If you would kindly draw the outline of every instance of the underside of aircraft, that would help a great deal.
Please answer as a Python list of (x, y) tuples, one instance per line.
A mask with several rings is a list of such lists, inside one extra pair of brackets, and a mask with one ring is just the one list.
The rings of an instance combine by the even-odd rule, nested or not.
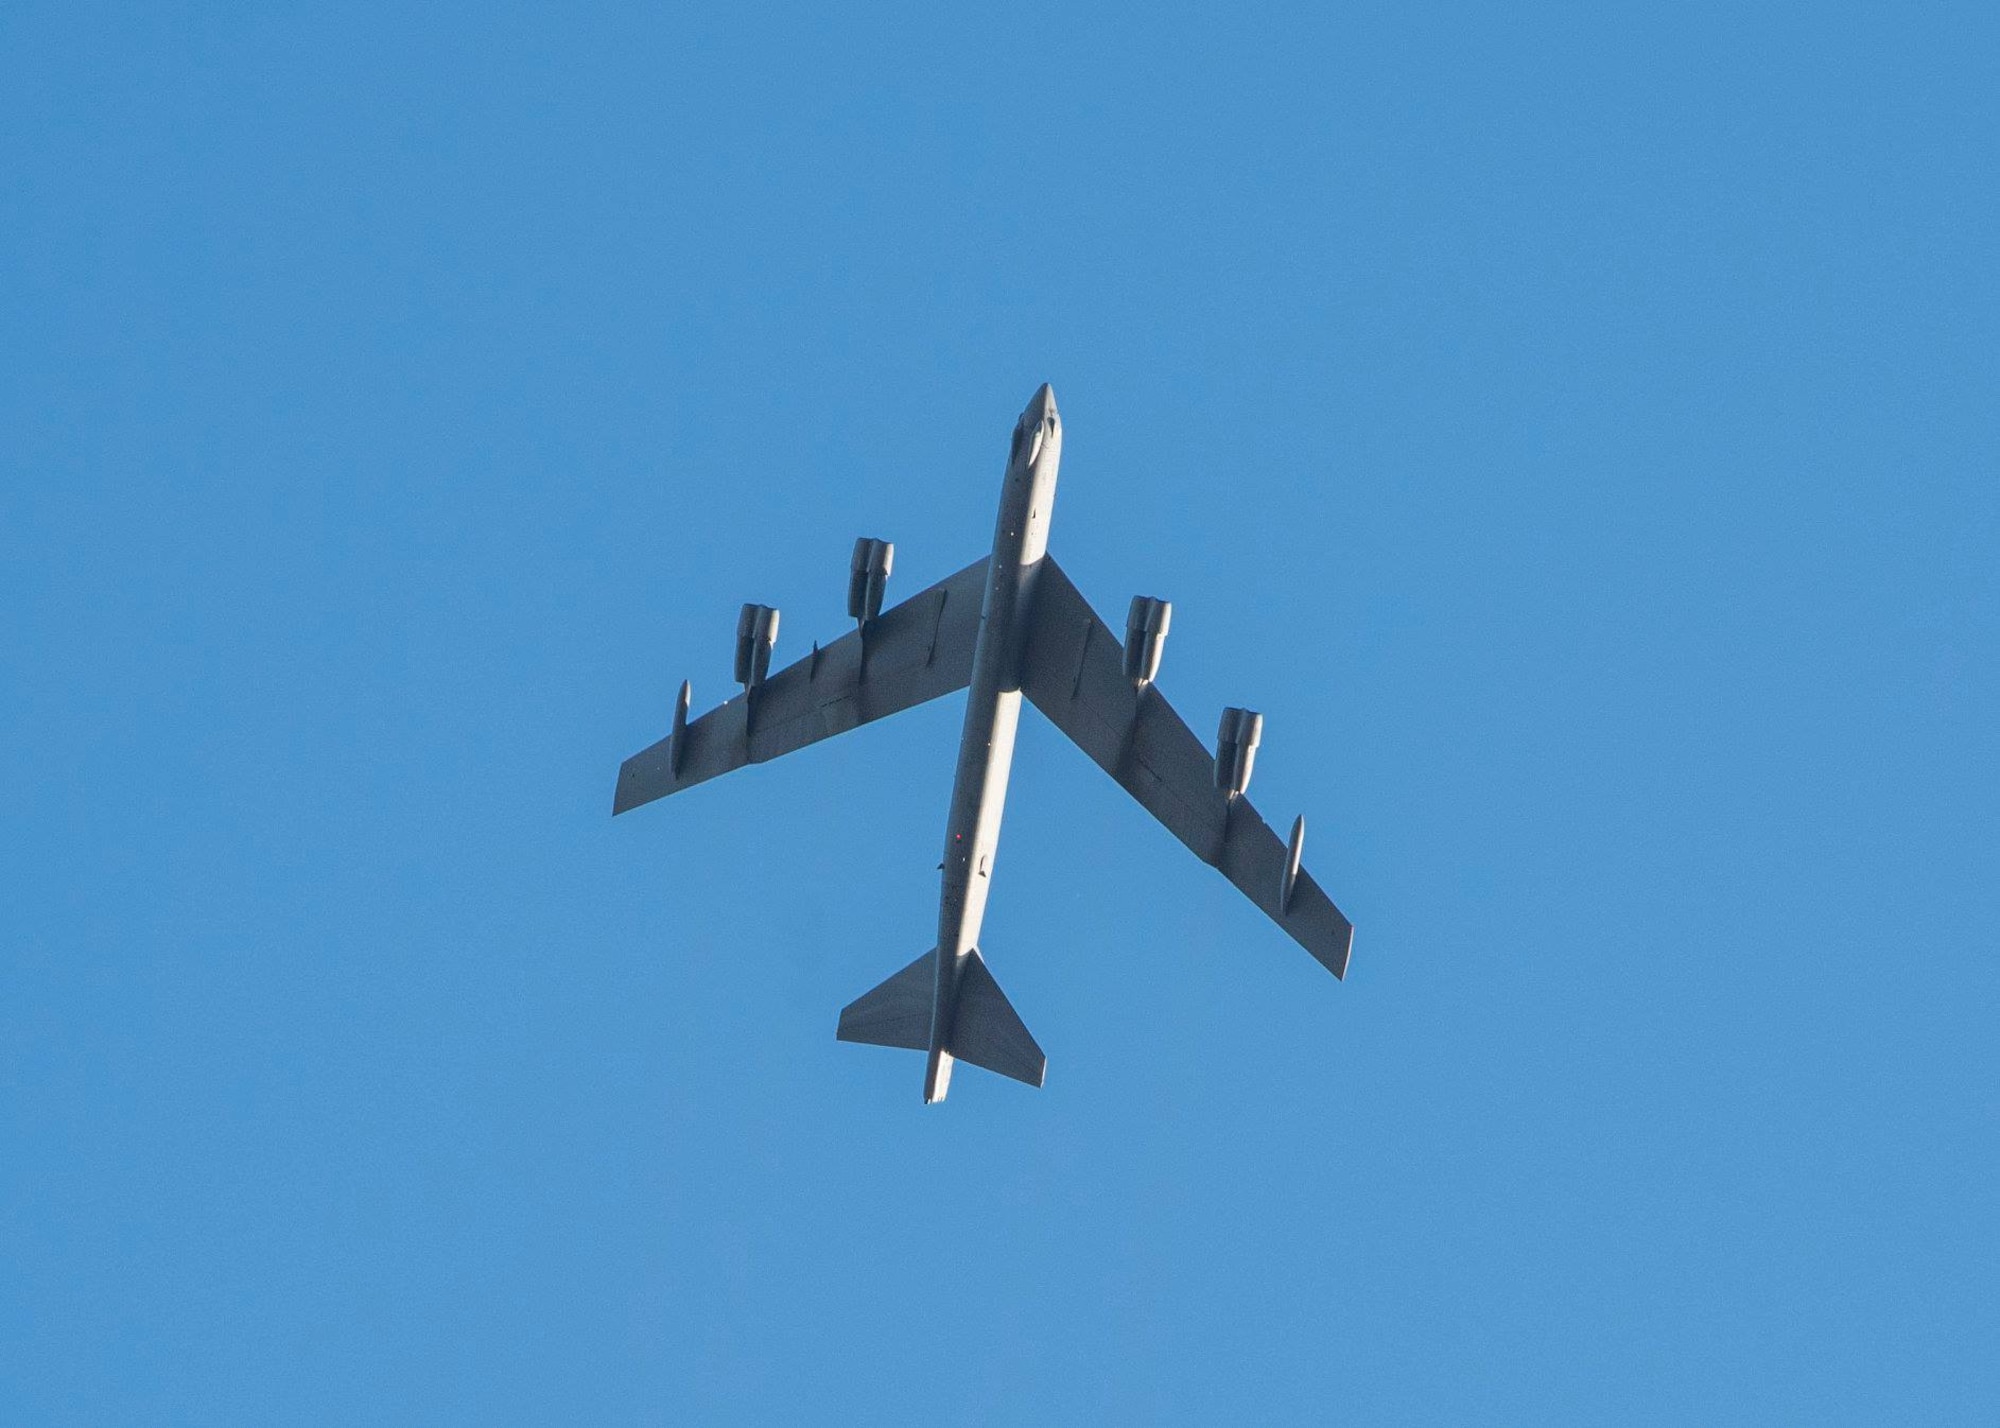
[(768, 670), (780, 620), (777, 609), (745, 604), (736, 631), (735, 677), (743, 692), (692, 720), (690, 686), (682, 684), (669, 735), (623, 762), (615, 788), (614, 815), (947, 694), (970, 690), (945, 839), (938, 944), (841, 1011), (839, 1039), (926, 1052), (925, 1101), (943, 1100), (955, 1060), (1040, 1086), (1047, 1060), (996, 982), (977, 948), (1023, 696), (1203, 861), (1214, 867), (1337, 977), (1345, 976), (1353, 926), (1301, 864), (1304, 819), (1282, 840), (1246, 798), (1264, 719), (1252, 710), (1225, 709), (1212, 753), (1167, 702), (1155, 683), (1172, 613), (1168, 602), (1144, 596), (1132, 600), (1122, 640), (1101, 620), (1046, 549), (1063, 434), (1052, 391), (1044, 384), (1014, 427), (992, 553), (891, 608), (881, 608), (894, 548), (880, 539), (857, 540), (850, 569), (847, 609), (856, 629), (774, 674)]

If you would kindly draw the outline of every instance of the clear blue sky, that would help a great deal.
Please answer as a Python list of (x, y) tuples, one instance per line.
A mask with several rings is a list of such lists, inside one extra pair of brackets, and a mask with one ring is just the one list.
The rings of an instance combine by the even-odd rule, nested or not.
[[(7, 1423), (1993, 1422), (2000, 1417), (2000, 734), (2000, 24), (1990, 6), (988, 7), (346, 6), (9, 4), (0, 15), (0, 1411)], [(1359, 926), (1351, 977), (1335, 984), (1038, 719), (1025, 721), (985, 948), (1051, 1063), (1042, 1092), (967, 1070), (926, 1110), (916, 1056), (835, 1043), (837, 1008), (931, 944), (956, 699), (615, 821), (607, 815), (617, 762), (664, 732), (678, 680), (721, 699), (739, 601), (783, 607), (782, 657), (839, 631), (851, 539), (891, 537), (905, 595), (985, 549), (1012, 417), (1047, 378), (1067, 421), (1053, 549), (1112, 620), (1136, 591), (1176, 602), (1162, 685), (1204, 736), (1225, 702), (1267, 712), (1256, 795), (1275, 820), (1309, 814), (1311, 864)]]

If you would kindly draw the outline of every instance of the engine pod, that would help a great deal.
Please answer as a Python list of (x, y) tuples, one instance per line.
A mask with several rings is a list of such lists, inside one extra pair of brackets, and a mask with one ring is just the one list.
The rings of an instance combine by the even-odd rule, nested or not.
[(847, 599), (848, 616), (864, 624), (879, 615), (893, 562), (894, 543), (865, 537), (857, 539), (851, 557)]
[(1163, 654), (1164, 642), (1169, 630), (1172, 608), (1170, 602), (1150, 597), (1136, 596), (1129, 609), (1124, 650), (1124, 674), (1127, 679), (1139, 687), (1149, 684), (1157, 677)]
[(746, 604), (741, 607), (735, 641), (734, 678), (747, 689), (761, 683), (767, 675), (779, 627), (780, 613), (776, 608), (753, 604)]
[(1256, 751), (1261, 739), (1263, 716), (1255, 711), (1232, 707), (1224, 709), (1218, 733), (1215, 769), (1215, 786), (1233, 799), (1246, 793), (1252, 776)]

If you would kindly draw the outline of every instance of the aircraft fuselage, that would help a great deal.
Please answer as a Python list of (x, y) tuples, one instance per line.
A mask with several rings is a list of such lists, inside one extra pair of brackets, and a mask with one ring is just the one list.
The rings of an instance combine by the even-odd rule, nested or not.
[(985, 591), (948, 820), (943, 864), (932, 1023), (924, 1100), (939, 1101), (947, 1092), (953, 1060), (949, 1051), (959, 975), (980, 934), (995, 859), (1020, 712), (1022, 654), (1036, 580), (1047, 545), (1061, 451), (1061, 425), (1050, 387), (1041, 387), (1017, 422), (1009, 457)]

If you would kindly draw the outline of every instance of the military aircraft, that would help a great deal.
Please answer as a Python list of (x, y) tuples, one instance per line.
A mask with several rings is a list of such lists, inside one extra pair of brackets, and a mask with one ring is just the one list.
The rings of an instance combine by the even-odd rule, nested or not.
[(1338, 978), (1348, 968), (1353, 926), (1301, 865), (1304, 819), (1283, 843), (1245, 797), (1264, 721), (1256, 711), (1226, 708), (1212, 756), (1154, 685), (1172, 612), (1166, 600), (1133, 599), (1122, 644), (1046, 551), (1062, 443), (1062, 428), (1052, 389), (1041, 386), (1013, 430), (992, 553), (887, 611), (881, 609), (894, 548), (882, 539), (857, 540), (850, 565), (847, 612), (858, 628), (775, 674), (769, 673), (780, 611), (744, 604), (735, 635), (735, 677), (743, 692), (690, 721), (690, 684), (682, 683), (668, 736), (624, 761), (617, 778), (613, 816), (751, 763), (758, 763), (969, 686), (946, 832), (937, 945), (840, 1012), (838, 1039), (926, 1052), (925, 1102), (944, 1100), (955, 1059), (1040, 1087), (1047, 1059), (1001, 990), (978, 950), (1023, 695), (1202, 860), (1214, 866)]

